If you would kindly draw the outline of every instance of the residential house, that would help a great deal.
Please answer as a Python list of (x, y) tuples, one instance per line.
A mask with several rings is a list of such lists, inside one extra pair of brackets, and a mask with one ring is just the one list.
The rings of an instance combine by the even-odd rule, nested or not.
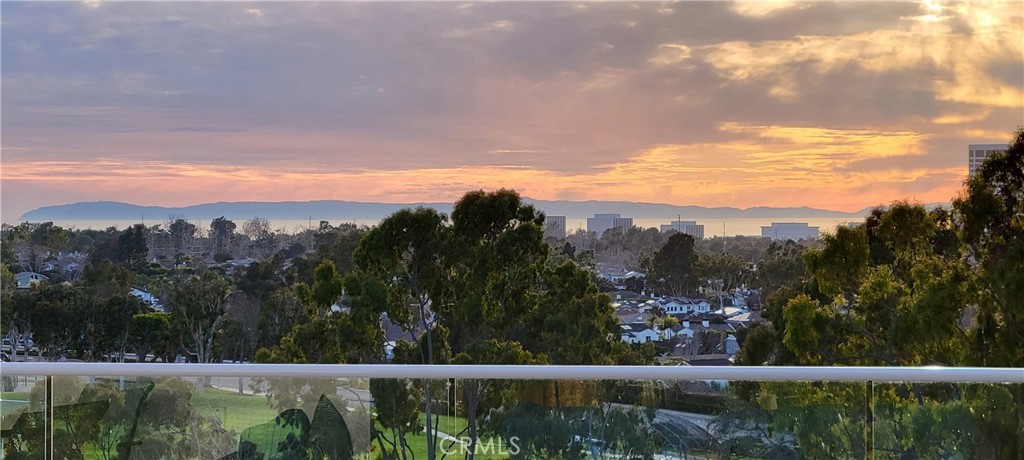
[(711, 310), (711, 304), (705, 299), (692, 299), (685, 297), (675, 297), (671, 298), (664, 298), (657, 301), (664, 310), (666, 314), (672, 315), (676, 315), (692, 313), (709, 313)]
[(622, 324), (620, 333), (621, 339), (625, 342), (635, 344), (641, 344), (661, 340), (661, 336), (660, 331), (644, 323), (633, 323), (631, 324)]
[(159, 299), (149, 292), (143, 289), (137, 288), (132, 288), (129, 292), (129, 294), (141, 300), (156, 311), (162, 312), (166, 311)]
[(20, 272), (15, 275), (17, 282), (17, 287), (20, 289), (27, 289), (33, 286), (49, 279), (48, 277), (39, 273), (25, 271), (27, 272)]

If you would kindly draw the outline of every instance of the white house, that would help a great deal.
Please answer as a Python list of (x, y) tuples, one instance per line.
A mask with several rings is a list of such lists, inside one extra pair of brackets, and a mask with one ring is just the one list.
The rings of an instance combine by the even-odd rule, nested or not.
[(731, 357), (737, 353), (739, 349), (739, 345), (735, 335), (729, 334), (726, 339), (725, 348), (726, 348), (725, 353)]
[(165, 309), (161, 302), (152, 294), (144, 290), (136, 288), (132, 288), (129, 292), (129, 294), (138, 298), (155, 310), (164, 313)]
[(20, 272), (15, 275), (17, 282), (17, 287), (20, 289), (26, 289), (31, 287), (36, 284), (40, 283), (49, 279), (47, 276), (34, 272)]
[(615, 268), (599, 271), (598, 277), (613, 283), (618, 283), (630, 279), (641, 279), (645, 277), (645, 274), (637, 271), (627, 271), (623, 269), (613, 269)]
[(706, 313), (710, 312), (710, 303), (703, 299), (691, 299), (684, 297), (659, 300), (659, 302), (667, 314), (674, 315), (690, 313)]
[(659, 331), (645, 324), (624, 324), (620, 326), (620, 336), (623, 341), (629, 343), (646, 343), (659, 340), (661, 339)]

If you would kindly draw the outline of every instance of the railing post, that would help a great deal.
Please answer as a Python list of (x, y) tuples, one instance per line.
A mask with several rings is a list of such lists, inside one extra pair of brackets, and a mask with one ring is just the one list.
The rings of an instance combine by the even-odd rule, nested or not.
[(865, 409), (866, 413), (865, 440), (865, 456), (866, 460), (874, 460), (873, 449), (873, 381), (869, 380), (865, 382), (866, 388)]
[(53, 389), (54, 391), (54, 376), (48, 374), (45, 378), (45, 384), (46, 394), (45, 398), (46, 406), (44, 409), (44, 414), (46, 417), (44, 424), (44, 459), (49, 460), (55, 459), (54, 448), (54, 432), (55, 426)]

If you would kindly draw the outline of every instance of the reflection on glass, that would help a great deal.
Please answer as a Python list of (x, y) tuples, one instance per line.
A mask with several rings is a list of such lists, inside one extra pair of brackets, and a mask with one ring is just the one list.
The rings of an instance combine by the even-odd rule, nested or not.
[(368, 459), (401, 460), (562, 458), (566, 459), (769, 458), (1010, 458), (1020, 427), (1012, 408), (1024, 385), (797, 382), (517, 380), (473, 379), (152, 378), (57, 377), (3, 393), (3, 459), (65, 458), (70, 459)]

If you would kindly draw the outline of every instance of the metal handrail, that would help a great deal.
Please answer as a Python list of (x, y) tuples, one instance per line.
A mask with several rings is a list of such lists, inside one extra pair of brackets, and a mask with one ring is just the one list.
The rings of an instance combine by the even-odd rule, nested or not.
[(809, 367), (751, 366), (577, 366), (555, 365), (379, 365), (357, 364), (202, 364), (170, 363), (94, 363), (62, 362), (5, 362), (0, 367), (0, 374), (15, 375), (114, 376), (163, 377), (172, 376), (213, 377), (316, 378), (356, 378), (497, 379), (636, 380), (720, 380), (743, 381), (835, 381), (989, 383), (1024, 383), (1024, 368), (938, 367)]

